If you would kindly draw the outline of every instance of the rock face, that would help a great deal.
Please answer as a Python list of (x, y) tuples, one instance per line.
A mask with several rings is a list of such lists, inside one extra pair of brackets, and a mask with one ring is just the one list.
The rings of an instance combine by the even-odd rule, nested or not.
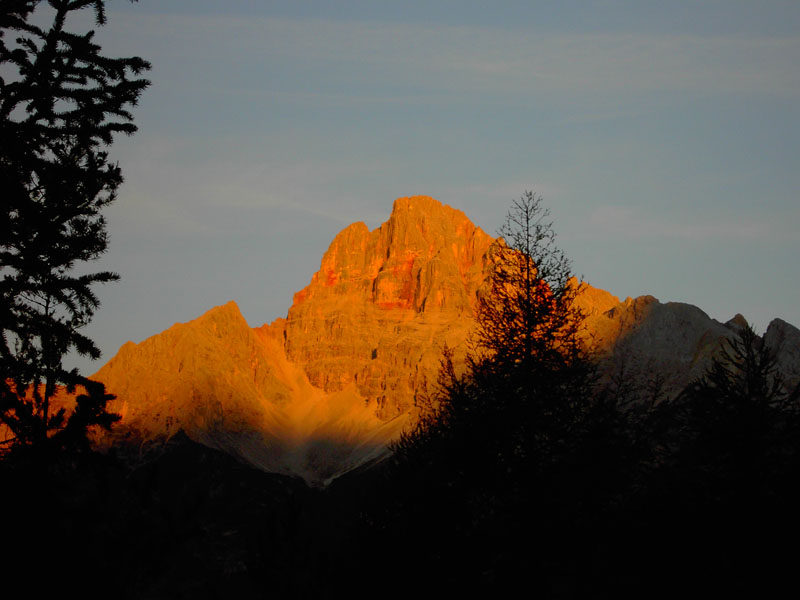
[(304, 372), (286, 359), (281, 342), (262, 329), (250, 329), (234, 302), (229, 302), (188, 323), (179, 324), (138, 344), (128, 343), (92, 378), (103, 382), (117, 397), (109, 408), (123, 417), (112, 438), (100, 441), (106, 443), (128, 440), (146, 446), (165, 441), (181, 430), (195, 440), (238, 456), (264, 470), (302, 476), (310, 485), (324, 484), (339, 475), (385, 454), (388, 442), (398, 435), (405, 419), (379, 420), (352, 385), (331, 395), (311, 385)]
[(733, 334), (732, 329), (712, 319), (700, 309), (692, 305), (675, 302), (662, 303), (652, 296), (642, 296), (635, 299), (628, 298), (605, 312), (590, 314), (586, 322), (587, 329), (595, 343), (607, 376), (622, 376), (630, 383), (641, 387), (658, 386), (657, 394), (662, 398), (676, 394), (694, 379), (702, 374), (712, 356), (718, 351), (723, 340)]
[(376, 406), (379, 416), (384, 419), (405, 413), (413, 404), (415, 394), (424, 390), (427, 381), (435, 381), (444, 344), (463, 351), (477, 292), (485, 279), (486, 253), (494, 240), (471, 222), (463, 213), (426, 196), (396, 199), (390, 219), (372, 232), (362, 223), (354, 223), (336, 236), (308, 286), (296, 294), (284, 326), (285, 345), (288, 358), (306, 372), (312, 384), (330, 393), (354, 384), (362, 396)]
[(800, 329), (778, 318), (771, 321), (764, 335), (764, 341), (777, 352), (778, 367), (787, 378), (787, 383), (791, 386), (796, 386), (800, 384)]
[(222, 430), (243, 431), (258, 431), (278, 421), (276, 408), (288, 402), (293, 390), (291, 383), (269, 358), (267, 344), (248, 326), (234, 302), (215, 308), (190, 323), (178, 324), (138, 345), (129, 342), (94, 376), (119, 396), (114, 408), (123, 417), (128, 433), (145, 441), (171, 435), (181, 428), (192, 434)]
[[(182, 429), (194, 440), (231, 453), (265, 470), (302, 476), (311, 485), (324, 484), (338, 475), (387, 455), (387, 445), (401, 433), (416, 399), (436, 381), (444, 344), (454, 350), (457, 366), (465, 355), (475, 304), (488, 272), (493, 238), (474, 225), (464, 214), (427, 196), (396, 199), (389, 221), (371, 231), (361, 222), (345, 228), (333, 241), (307, 287), (296, 293), (287, 317), (257, 328), (250, 328), (233, 302), (213, 309), (193, 321), (177, 325), (138, 344), (128, 343), (93, 378), (102, 381), (117, 398), (110, 408), (123, 416), (108, 444), (121, 438), (145, 445), (162, 442)], [(708, 360), (740, 322), (720, 324), (692, 305), (660, 302), (650, 295), (622, 301), (608, 292), (583, 284), (576, 301), (586, 314), (586, 340), (596, 349), (607, 378), (624, 371), (628, 380), (650, 385), (656, 372), (659, 395), (676, 393), (704, 370)], [(781, 365), (800, 379), (800, 330), (776, 319), (765, 335), (766, 342), (782, 348)]]

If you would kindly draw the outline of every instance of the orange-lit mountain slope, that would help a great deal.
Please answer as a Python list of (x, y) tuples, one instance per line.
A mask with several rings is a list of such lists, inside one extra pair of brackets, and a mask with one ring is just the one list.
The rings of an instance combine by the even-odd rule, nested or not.
[[(455, 350), (456, 362), (463, 361), (477, 295), (486, 278), (489, 248), (496, 241), (476, 226), (461, 212), (426, 196), (396, 199), (389, 220), (371, 232), (362, 222), (347, 227), (335, 237), (308, 285), (296, 295), (286, 318), (254, 329), (249, 327), (233, 302), (213, 309), (195, 320), (175, 326), (138, 344), (128, 342), (93, 378), (102, 381), (117, 398), (110, 407), (123, 417), (113, 437), (145, 444), (164, 440), (182, 428), (192, 439), (230, 452), (265, 470), (299, 475), (315, 485), (383, 456), (406, 424), (415, 400), (435, 383), (444, 344)], [(678, 303), (661, 303), (649, 296), (622, 301), (607, 292), (584, 284), (577, 301), (587, 315), (587, 339), (597, 347), (610, 374), (621, 365), (645, 378), (657, 368), (667, 374), (665, 390), (673, 393), (701, 371), (721, 339), (731, 334), (732, 328), (711, 319), (697, 307)], [(780, 338), (792, 337), (797, 330), (786, 324)]]
[(122, 415), (122, 420), (106, 443), (125, 439), (144, 445), (164, 441), (182, 429), (193, 439), (236, 455), (265, 470), (302, 476), (310, 483), (320, 483), (380, 456), (405, 421), (401, 418), (388, 422), (380, 421), (352, 386), (332, 395), (312, 386), (301, 369), (287, 360), (280, 342), (262, 331), (250, 328), (233, 301), (187, 323), (179, 324), (138, 344), (128, 342), (93, 378), (104, 382), (117, 399), (110, 403), (110, 409)]

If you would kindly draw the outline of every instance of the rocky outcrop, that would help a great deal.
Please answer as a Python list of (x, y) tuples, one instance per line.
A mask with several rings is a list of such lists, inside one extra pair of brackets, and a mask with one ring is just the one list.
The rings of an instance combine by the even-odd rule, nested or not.
[(777, 366), (786, 378), (787, 383), (792, 389), (800, 384), (800, 329), (780, 319), (776, 318), (771, 321), (764, 335), (764, 340), (777, 354)]
[(675, 302), (662, 303), (652, 296), (642, 296), (634, 299), (629, 298), (604, 312), (589, 315), (586, 321), (586, 329), (595, 347), (605, 378), (625, 379), (627, 385), (651, 390), (656, 400), (673, 396), (702, 374), (709, 363), (709, 359), (719, 350), (721, 342), (733, 334), (731, 329), (711, 318), (703, 311), (692, 305)]

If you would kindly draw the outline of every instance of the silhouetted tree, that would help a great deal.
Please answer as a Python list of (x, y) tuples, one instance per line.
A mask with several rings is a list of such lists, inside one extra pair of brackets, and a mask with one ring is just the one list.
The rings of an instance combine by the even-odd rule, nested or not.
[(524, 371), (561, 367), (575, 358), (582, 358), (582, 347), (576, 335), (583, 317), (574, 302), (579, 286), (571, 283), (573, 276), (570, 262), (555, 243), (556, 236), (548, 209), (543, 207), (542, 198), (526, 191), (520, 199), (515, 200), (499, 232), (500, 238), (490, 251), (492, 267), (487, 290), (480, 296), (476, 313), (477, 332), (476, 345), (491, 357), (490, 363), (500, 369), (518, 368)]
[[(0, 420), (11, 432), (6, 444), (31, 445), (80, 439), (89, 425), (109, 426), (116, 418), (104, 410), (109, 398), (102, 385), (91, 384), (75, 370), (66, 370), (61, 361), (70, 350), (97, 359), (100, 350), (80, 330), (89, 322), (99, 305), (93, 286), (119, 279), (115, 272), (75, 273), (79, 266), (105, 253), (108, 241), (103, 209), (115, 200), (122, 178), (119, 166), (109, 160), (107, 149), (116, 134), (132, 135), (136, 130), (130, 109), (150, 82), (138, 76), (150, 67), (142, 58), (110, 58), (102, 54), (92, 31), (77, 34), (68, 30), (68, 19), (83, 9), (93, 10), (97, 26), (106, 24), (104, 0), (49, 0), (46, 14), (53, 17), (48, 28), (42, 28), (31, 17), (42, 1), (7, 0), (0, 5), (0, 140), (0, 186), (3, 196), (3, 225), (0, 229), (0, 329)], [(80, 383), (87, 391), (77, 397), (77, 408), (69, 418), (51, 404), (60, 385), (72, 393)]]
[[(639, 529), (660, 540), (659, 545), (651, 544), (650, 564), (659, 564), (676, 588), (683, 589), (689, 580), (696, 590), (721, 595), (734, 591), (751, 595), (774, 595), (775, 587), (788, 582), (798, 555), (781, 540), (795, 539), (800, 527), (795, 507), (800, 498), (798, 486), (800, 435), (798, 412), (799, 391), (788, 387), (777, 365), (775, 349), (768, 346), (748, 324), (726, 339), (704, 374), (689, 385), (677, 398), (661, 403), (653, 413), (653, 435), (657, 443), (657, 458), (647, 469)], [(702, 582), (704, 590), (695, 587)]]
[(681, 461), (696, 470), (695, 475), (707, 484), (732, 486), (751, 491), (764, 486), (765, 480), (781, 463), (787, 449), (797, 445), (788, 429), (796, 422), (800, 388), (790, 389), (783, 375), (778, 368), (776, 352), (758, 336), (750, 325), (741, 326), (733, 338), (724, 340), (720, 353), (714, 357), (706, 372), (686, 388), (668, 409), (675, 428)]
[(414, 433), (399, 442), (401, 451), (417, 436), (429, 438), (430, 433), (456, 435), (462, 430), (474, 436), (479, 429), (496, 452), (492, 457), (493, 466), (497, 461), (507, 462), (502, 470), (512, 469), (512, 463), (521, 459), (529, 468), (531, 458), (541, 465), (573, 434), (589, 396), (588, 392), (593, 381), (593, 370), (579, 334), (583, 316), (574, 301), (580, 287), (573, 278), (570, 262), (556, 245), (552, 223), (540, 197), (527, 191), (519, 200), (515, 200), (500, 231), (500, 237), (490, 250), (491, 271), (485, 287), (479, 295), (475, 317), (476, 329), (464, 376), (456, 376), (449, 353), (445, 354), (440, 381), (441, 394), (433, 399), (431, 416), (421, 419)]
[(554, 445), (570, 437), (569, 429), (575, 425), (577, 414), (588, 399), (588, 386), (591, 382), (592, 368), (579, 333), (584, 316), (574, 301), (581, 285), (575, 282), (570, 262), (555, 242), (556, 235), (541, 197), (527, 191), (523, 196), (514, 202), (499, 233), (502, 241), (494, 246), (491, 254), (492, 268), (487, 287), (477, 303), (475, 348), (468, 360), (468, 376), (484, 394), (492, 390), (490, 404), (494, 407), (510, 406), (514, 409), (521, 438), (512, 451), (516, 454), (535, 453), (541, 459), (554, 449)]
[(383, 522), (403, 524), (388, 527), (399, 547), (412, 546), (426, 553), (425, 558), (446, 590), (482, 584), (495, 590), (515, 577), (536, 577), (532, 572), (542, 568), (540, 583), (545, 585), (554, 574), (547, 572), (546, 564), (569, 552), (574, 524), (569, 522), (580, 510), (579, 474), (587, 470), (575, 462), (585, 457), (581, 444), (587, 437), (587, 416), (592, 413), (594, 371), (579, 334), (582, 315), (574, 301), (579, 288), (572, 275), (570, 263), (555, 244), (555, 234), (540, 198), (527, 191), (512, 207), (500, 232), (502, 238), (490, 249), (491, 272), (477, 302), (475, 334), (464, 374), (457, 374), (449, 351), (444, 354), (438, 392), (429, 398), (415, 427), (394, 445), (392, 497), (385, 502), (390, 513)]

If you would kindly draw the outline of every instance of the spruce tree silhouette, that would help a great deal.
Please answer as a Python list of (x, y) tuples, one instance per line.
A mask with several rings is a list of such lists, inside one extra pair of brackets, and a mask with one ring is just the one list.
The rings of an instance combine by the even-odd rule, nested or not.
[(385, 511), (375, 529), (393, 540), (396, 548), (413, 548), (442, 591), (511, 590), (522, 581), (535, 582), (542, 592), (571, 580), (569, 573), (559, 571), (572, 561), (574, 525), (571, 521), (576, 509), (579, 483), (573, 475), (591, 410), (594, 369), (579, 335), (582, 315), (574, 301), (580, 286), (573, 281), (570, 263), (555, 244), (555, 234), (540, 197), (527, 191), (512, 207), (491, 251), (492, 273), (478, 299), (475, 334), (464, 374), (457, 374), (449, 351), (445, 350), (438, 392), (421, 405), (421, 417), (414, 428), (397, 442), (388, 474), (391, 496), (380, 502)]
[[(110, 587), (113, 582), (108, 546), (115, 528), (113, 496), (119, 471), (111, 458), (91, 452), (87, 435), (89, 427), (110, 427), (118, 417), (108, 412), (105, 386), (64, 367), (64, 357), (71, 351), (97, 359), (98, 347), (81, 332), (99, 306), (95, 286), (119, 279), (112, 271), (89, 272), (88, 263), (105, 253), (109, 241), (102, 210), (115, 200), (122, 178), (120, 167), (109, 160), (108, 149), (116, 135), (136, 132), (130, 109), (150, 82), (138, 76), (150, 67), (142, 58), (111, 58), (103, 54), (92, 32), (70, 32), (70, 20), (82, 11), (92, 11), (97, 27), (106, 24), (104, 0), (4, 0), (0, 5), (0, 183), (2, 193), (0, 247), (0, 441), (2, 488), (0, 513), (11, 517), (4, 523), (4, 535), (13, 548), (3, 554), (3, 569), (31, 596), (78, 593), (83, 597), (118, 595)], [(58, 397), (62, 390), (74, 394), (74, 408), (67, 410)]]
[(800, 496), (798, 486), (800, 435), (798, 416), (800, 388), (789, 388), (777, 366), (776, 351), (760, 338), (749, 324), (725, 341), (705, 373), (686, 388), (677, 398), (662, 405), (656, 413), (660, 459), (648, 476), (646, 527), (663, 541), (653, 552), (653, 558), (669, 575), (673, 591), (691, 585), (696, 592), (722, 594), (742, 592), (768, 596), (787, 583), (799, 554), (784, 543), (800, 534), (800, 525), (795, 508)]
[[(48, 28), (38, 26), (32, 16), (42, 2), (10, 0), (0, 6), (0, 64), (5, 72), (0, 87), (0, 187), (3, 191), (3, 226), (0, 230), (0, 329), (0, 422), (8, 429), (2, 447), (60, 447), (81, 441), (89, 425), (110, 426), (116, 418), (104, 410), (109, 397), (101, 384), (92, 384), (76, 371), (63, 368), (63, 356), (72, 351), (98, 359), (98, 347), (80, 331), (91, 319), (99, 305), (94, 286), (119, 279), (115, 272), (75, 273), (77, 267), (99, 257), (107, 250), (108, 236), (102, 210), (115, 200), (122, 178), (120, 167), (109, 160), (107, 149), (116, 134), (132, 135), (136, 130), (130, 110), (150, 82), (138, 76), (150, 67), (142, 58), (108, 58), (93, 40), (94, 32), (76, 33), (67, 30), (69, 17), (83, 9), (93, 10), (97, 26), (106, 24), (104, 0), (52, 0), (47, 3), (53, 18)], [(73, 393), (79, 384), (86, 390), (77, 397), (77, 409), (69, 415), (52, 404), (60, 386)]]
[(687, 485), (697, 490), (708, 490), (708, 496), (726, 502), (737, 502), (747, 497), (754, 501), (753, 494), (760, 496), (778, 484), (792, 445), (796, 445), (790, 431), (797, 419), (800, 388), (789, 389), (777, 365), (776, 352), (759, 337), (750, 325), (740, 327), (735, 337), (725, 340), (719, 355), (715, 356), (705, 374), (692, 383), (668, 408), (675, 430), (677, 452), (675, 457)]

